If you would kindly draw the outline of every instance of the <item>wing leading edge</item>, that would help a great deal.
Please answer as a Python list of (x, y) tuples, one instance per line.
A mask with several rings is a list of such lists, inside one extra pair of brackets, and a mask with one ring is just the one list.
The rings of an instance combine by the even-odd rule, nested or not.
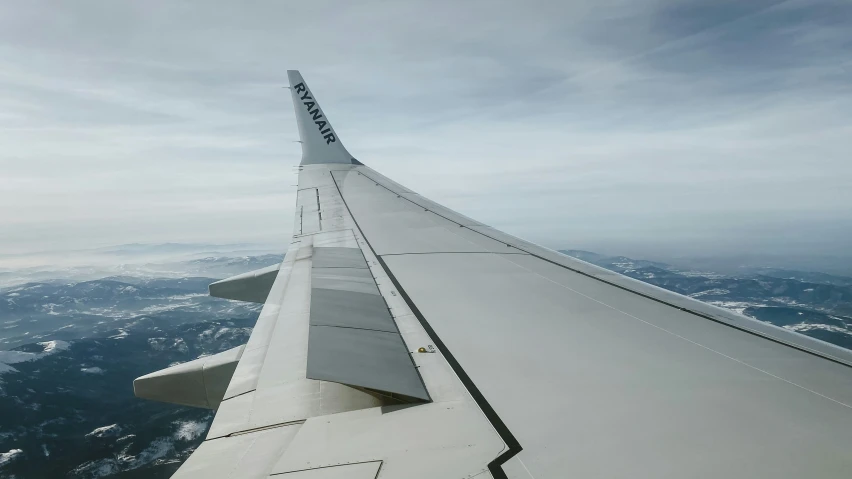
[[(180, 478), (283, 477), (287, 479), (485, 477), (520, 479), (583, 476), (606, 477), (845, 477), (852, 463), (846, 451), (852, 443), (852, 354), (848, 351), (641, 283), (500, 232), (418, 195), (354, 160), (342, 144), (298, 71), (288, 71), (303, 151), (293, 240), (270, 285), (269, 271), (251, 277), (269, 291), (260, 318), (241, 354), (206, 440), (174, 476)], [(352, 333), (330, 342), (323, 337), (332, 334)], [(253, 299), (258, 293), (237, 293)]]

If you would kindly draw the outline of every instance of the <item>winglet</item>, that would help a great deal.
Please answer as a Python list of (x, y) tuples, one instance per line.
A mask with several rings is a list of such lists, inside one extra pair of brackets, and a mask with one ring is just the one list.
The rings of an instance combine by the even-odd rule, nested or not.
[(294, 104), (302, 148), (302, 165), (332, 163), (359, 164), (345, 148), (320, 107), (315, 97), (297, 70), (287, 70), (290, 86), (290, 90)]

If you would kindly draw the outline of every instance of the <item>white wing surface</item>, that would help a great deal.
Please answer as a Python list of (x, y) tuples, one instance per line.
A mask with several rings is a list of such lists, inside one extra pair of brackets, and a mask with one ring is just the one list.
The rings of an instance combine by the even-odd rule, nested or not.
[(741, 316), (631, 279), (510, 236), (435, 203), (382, 176), (349, 155), (299, 72), (288, 72), (303, 149), (294, 232), (282, 265), (211, 284), (211, 295), (265, 303), (246, 346), (139, 378), (135, 384), (138, 396), (219, 409), (205, 441), (178, 471), (175, 478), (389, 479), (482, 478), (537, 479), (579, 477), (633, 478), (732, 477), (849, 477), (852, 465), (852, 355), (849, 351)]

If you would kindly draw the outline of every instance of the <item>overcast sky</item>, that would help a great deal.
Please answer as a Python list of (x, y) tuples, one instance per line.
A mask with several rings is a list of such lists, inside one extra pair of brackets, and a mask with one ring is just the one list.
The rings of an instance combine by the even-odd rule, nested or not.
[(852, 234), (852, 1), (662, 0), (352, 2), (29, 1), (0, 3), (0, 248), (4, 253), (138, 242), (274, 242), (287, 243), (291, 233), (300, 145), (286, 82), (286, 69), (300, 69), (350, 152), (366, 164), (422, 194), (494, 226), (554, 248), (579, 248), (621, 254), (728, 254), (744, 252), (849, 254)]

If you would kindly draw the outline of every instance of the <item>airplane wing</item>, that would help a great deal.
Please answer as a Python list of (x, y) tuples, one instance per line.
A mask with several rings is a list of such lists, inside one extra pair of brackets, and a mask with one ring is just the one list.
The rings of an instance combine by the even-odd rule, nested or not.
[(636, 477), (671, 478), (694, 477), (849, 477), (852, 465), (852, 352), (613, 273), (507, 234), (437, 204), (365, 166), (347, 151), (299, 71), (288, 71), (303, 151), (293, 235), (282, 264), (215, 283), (209, 289), (216, 296), (265, 304), (247, 345), (141, 377), (134, 384), (138, 396), (218, 410), (205, 441), (176, 473), (175, 478), (370, 479)]

